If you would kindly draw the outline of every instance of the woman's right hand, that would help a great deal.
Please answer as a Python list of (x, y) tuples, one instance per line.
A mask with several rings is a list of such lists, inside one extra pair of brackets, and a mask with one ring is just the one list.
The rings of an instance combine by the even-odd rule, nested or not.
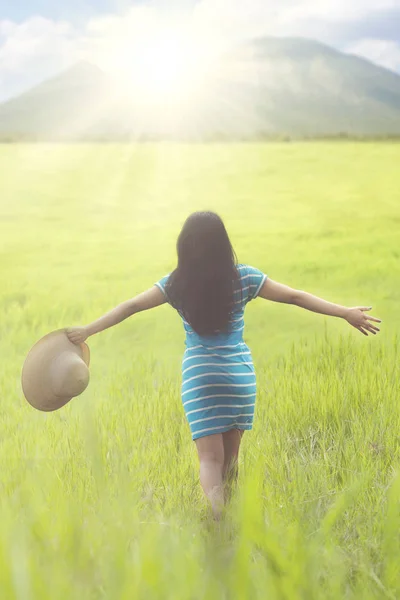
[(78, 345), (84, 342), (89, 336), (86, 327), (72, 327), (66, 329), (66, 334), (69, 340), (73, 343), (77, 345)]
[(348, 323), (357, 329), (363, 334), (368, 336), (367, 330), (374, 335), (381, 330), (369, 321), (381, 323), (380, 319), (365, 314), (365, 311), (368, 311), (372, 309), (372, 307), (354, 307), (352, 308), (348, 308), (344, 318), (348, 321)]

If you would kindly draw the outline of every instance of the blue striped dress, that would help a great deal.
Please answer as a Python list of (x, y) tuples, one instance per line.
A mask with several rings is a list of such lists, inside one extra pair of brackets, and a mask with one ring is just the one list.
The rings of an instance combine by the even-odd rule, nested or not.
[[(259, 270), (248, 265), (240, 264), (236, 266), (241, 277), (234, 292), (235, 306), (228, 332), (209, 336), (201, 336), (196, 333), (185, 319), (181, 316), (186, 334), (186, 346), (182, 363), (182, 402), (190, 428), (193, 441), (201, 437), (234, 429), (250, 430), (253, 424), (256, 396), (256, 377), (251, 353), (249, 348), (243, 340), (244, 322), (244, 312), (246, 304), (257, 297), (267, 276)], [(155, 284), (169, 300), (165, 288), (169, 274)]]

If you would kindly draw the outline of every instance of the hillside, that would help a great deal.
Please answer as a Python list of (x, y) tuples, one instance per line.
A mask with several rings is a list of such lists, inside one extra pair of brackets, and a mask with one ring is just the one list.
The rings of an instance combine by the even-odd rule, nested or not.
[(252, 137), (267, 135), (337, 135), (343, 132), (353, 135), (373, 135), (400, 134), (400, 76), (360, 58), (342, 53), (322, 44), (310, 40), (291, 38), (260, 38), (241, 45), (219, 59), (195, 100), (183, 101), (172, 108), (167, 99), (160, 98), (154, 106), (139, 104), (134, 96), (121, 95), (108, 75), (93, 65), (81, 63), (0, 106), (0, 138), (13, 137), (48, 139), (71, 139), (169, 137), (188, 138), (221, 137), (225, 138)]

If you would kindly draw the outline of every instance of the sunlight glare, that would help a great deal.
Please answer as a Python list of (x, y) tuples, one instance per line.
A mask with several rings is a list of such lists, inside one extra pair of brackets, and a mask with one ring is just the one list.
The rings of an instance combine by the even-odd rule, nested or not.
[(178, 102), (184, 98), (194, 94), (202, 84), (207, 73), (211, 69), (213, 55), (209, 47), (184, 33), (172, 30), (148, 32), (133, 41), (126, 41), (115, 46), (109, 53), (107, 63), (107, 70), (111, 72), (119, 87), (137, 100), (140, 99), (146, 102), (160, 102), (165, 99)]

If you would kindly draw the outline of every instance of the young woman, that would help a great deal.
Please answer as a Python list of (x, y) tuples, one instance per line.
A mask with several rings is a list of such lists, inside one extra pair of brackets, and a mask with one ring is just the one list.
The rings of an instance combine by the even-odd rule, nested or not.
[(177, 242), (178, 265), (176, 269), (156, 283), (152, 288), (121, 304), (113, 310), (87, 326), (67, 329), (67, 335), (72, 342), (81, 343), (90, 336), (113, 326), (136, 313), (156, 307), (168, 302), (181, 316), (186, 334), (186, 345), (182, 365), (182, 398), (183, 406), (198, 453), (200, 465), (200, 481), (205, 494), (210, 501), (215, 518), (219, 518), (232, 484), (237, 479), (237, 462), (240, 443), (244, 431), (252, 428), (256, 397), (256, 378), (250, 350), (243, 340), (244, 310), (248, 302), (258, 297), (268, 300), (295, 305), (314, 312), (343, 318), (365, 335), (380, 331), (373, 323), (381, 320), (365, 314), (371, 307), (346, 308), (271, 280), (262, 271), (244, 264), (238, 264), (222, 219), (214, 212), (195, 212), (187, 218)]

